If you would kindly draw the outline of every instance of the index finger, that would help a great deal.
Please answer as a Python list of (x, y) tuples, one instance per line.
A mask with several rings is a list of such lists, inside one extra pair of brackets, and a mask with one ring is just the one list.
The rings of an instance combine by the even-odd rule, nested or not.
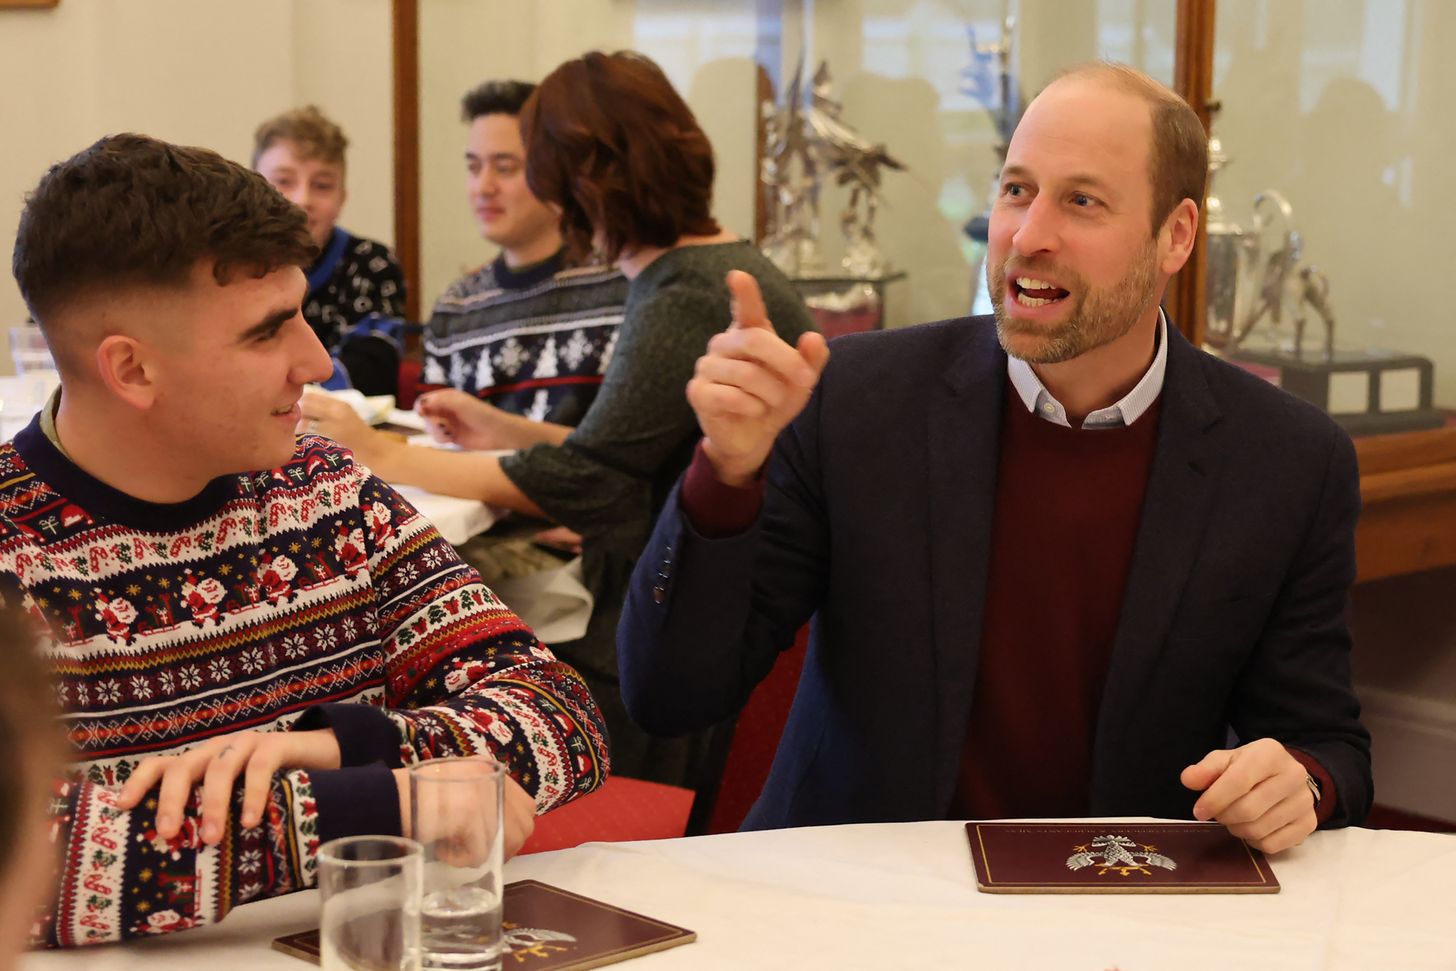
[(766, 309), (757, 280), (750, 274), (741, 270), (731, 270), (725, 278), (731, 297), (732, 328), (746, 329), (756, 328), (773, 330), (773, 326), (767, 315)]

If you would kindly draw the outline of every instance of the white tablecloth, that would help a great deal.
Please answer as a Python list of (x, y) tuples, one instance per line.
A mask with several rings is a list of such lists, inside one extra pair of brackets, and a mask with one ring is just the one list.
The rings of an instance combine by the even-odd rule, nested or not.
[[(514, 859), (507, 866), (507, 880), (534, 878), (697, 930), (698, 942), (635, 960), (633, 971), (744, 969), (876, 969), (939, 968), (1227, 971), (1379, 971), (1456, 968), (1456, 836), (1355, 829), (1321, 833), (1273, 861), (1283, 892), (1272, 895), (1068, 896), (989, 895), (977, 892), (962, 823), (932, 822), (774, 831), (628, 844), (599, 844)], [(268, 949), (272, 937), (316, 926), (316, 894), (308, 893), (244, 906), (217, 926), (114, 948), (30, 955), (21, 971), (269, 971), (302, 971), (304, 964)]]

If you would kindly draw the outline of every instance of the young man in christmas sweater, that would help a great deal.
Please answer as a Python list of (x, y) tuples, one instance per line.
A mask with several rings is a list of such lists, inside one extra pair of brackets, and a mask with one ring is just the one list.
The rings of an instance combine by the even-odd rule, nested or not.
[(0, 455), (0, 584), (51, 630), (50, 662), (78, 770), (57, 785), (51, 829), (62, 862), (55, 894), (31, 936), (51, 946), (100, 942), (212, 923), (237, 904), (310, 886), (319, 843), (341, 835), (410, 832), (404, 765), (436, 756), (488, 754), (508, 764), (507, 849), (523, 843), (534, 815), (597, 787), (608, 769), (600, 712), (576, 672), (553, 657), (413, 508), (335, 444), (313, 435), (294, 438), (303, 385), (328, 375), (331, 361), (301, 312), (313, 252), (304, 214), (257, 175), (208, 151), (118, 134), (53, 167), (25, 204), (13, 256), (21, 293), (46, 334), (62, 377), (61, 391)]

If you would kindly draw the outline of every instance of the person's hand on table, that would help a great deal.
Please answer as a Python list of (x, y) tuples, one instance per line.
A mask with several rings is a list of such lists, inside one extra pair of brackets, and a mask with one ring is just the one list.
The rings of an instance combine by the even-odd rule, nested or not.
[(1318, 827), (1314, 799), (1306, 781), (1308, 771), (1280, 742), (1267, 737), (1230, 750), (1215, 750), (1181, 772), (1181, 783), (1191, 790), (1203, 792), (1194, 805), (1194, 818), (1219, 821), (1234, 835), (1266, 853), (1277, 853), (1303, 842)]
[[(507, 774), (504, 786), (503, 859), (510, 859), (517, 853), (533, 833), (536, 814), (535, 799), (511, 776)], [(448, 831), (453, 824), (450, 818), (425, 821), (418, 826), (412, 818), (411, 813), (409, 773), (407, 769), (393, 770), (399, 792), (402, 835), (421, 841), (433, 841), (440, 838), (443, 831), (449, 841)], [(455, 865), (468, 865), (483, 858), (486, 847), (472, 847), (467, 841), (457, 846), (451, 846), (450, 850), (461, 862)], [(462, 827), (473, 832), (475, 827)]]
[(812, 331), (801, 335), (795, 347), (780, 339), (768, 318), (757, 281), (748, 273), (733, 270), (726, 277), (732, 297), (732, 322), (728, 329), (710, 339), (707, 353), (698, 359), (694, 376), (687, 385), (687, 395), (703, 433), (702, 447), (720, 480), (729, 485), (742, 486), (753, 480), (766, 462), (779, 433), (805, 407), (830, 354), (823, 336)]
[(181, 754), (146, 758), (136, 767), (120, 790), (119, 807), (127, 811), (140, 804), (147, 792), (160, 782), (155, 819), (157, 835), (168, 840), (179, 833), (194, 786), (201, 784), (202, 841), (210, 846), (219, 842), (225, 832), (235, 781), (242, 775), (245, 784), (240, 824), (249, 829), (261, 824), (275, 773), (287, 769), (323, 770), (340, 768), (340, 750), (331, 729), (290, 732), (243, 731), (219, 736)]
[(457, 445), (468, 450), (494, 450), (516, 447), (511, 436), (510, 415), (498, 408), (458, 389), (448, 388), (427, 392), (416, 399), (415, 410), (425, 421), (426, 428), (437, 442)]
[(396, 442), (389, 435), (369, 426), (347, 402), (321, 393), (311, 391), (305, 393), (300, 402), (302, 415), (297, 428), (297, 433), (322, 435), (352, 450), (359, 461), (377, 471), (384, 453)]
[(574, 555), (581, 555), (583, 547), (583, 537), (579, 533), (564, 526), (557, 526), (537, 532), (532, 539), (537, 544)]

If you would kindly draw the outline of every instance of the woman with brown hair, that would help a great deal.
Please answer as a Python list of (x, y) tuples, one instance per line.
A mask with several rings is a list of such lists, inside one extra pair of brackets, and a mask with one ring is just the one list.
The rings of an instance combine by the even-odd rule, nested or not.
[[(618, 691), (615, 633), (630, 573), (657, 515), (692, 456), (701, 433), (683, 392), (709, 340), (733, 320), (725, 277), (735, 269), (754, 276), (778, 334), (791, 343), (801, 338), (823, 345), (793, 284), (751, 244), (724, 230), (710, 212), (715, 163), (711, 145), (685, 102), (655, 63), (640, 54), (593, 52), (561, 65), (542, 81), (520, 113), (530, 190), (543, 201), (558, 206), (567, 247), (615, 262), (630, 281), (625, 315), (600, 392), (577, 429), (562, 428), (556, 440), (500, 457), (480, 453), (413, 449), (364, 433), (357, 419), (337, 403), (305, 398), (304, 415), (318, 420), (317, 430), (356, 448), (362, 460), (388, 482), (429, 482), (432, 488), (551, 519), (582, 535), (583, 577), (596, 602), (584, 637), (551, 648), (583, 673), (608, 720), (614, 773), (700, 788), (708, 738), (651, 739), (627, 719)], [(468, 408), (439, 412), (420, 406), (440, 437), (469, 449), (495, 449), (503, 415), (485, 402), (470, 402)], [(571, 354), (570, 333), (564, 331), (556, 353)]]

